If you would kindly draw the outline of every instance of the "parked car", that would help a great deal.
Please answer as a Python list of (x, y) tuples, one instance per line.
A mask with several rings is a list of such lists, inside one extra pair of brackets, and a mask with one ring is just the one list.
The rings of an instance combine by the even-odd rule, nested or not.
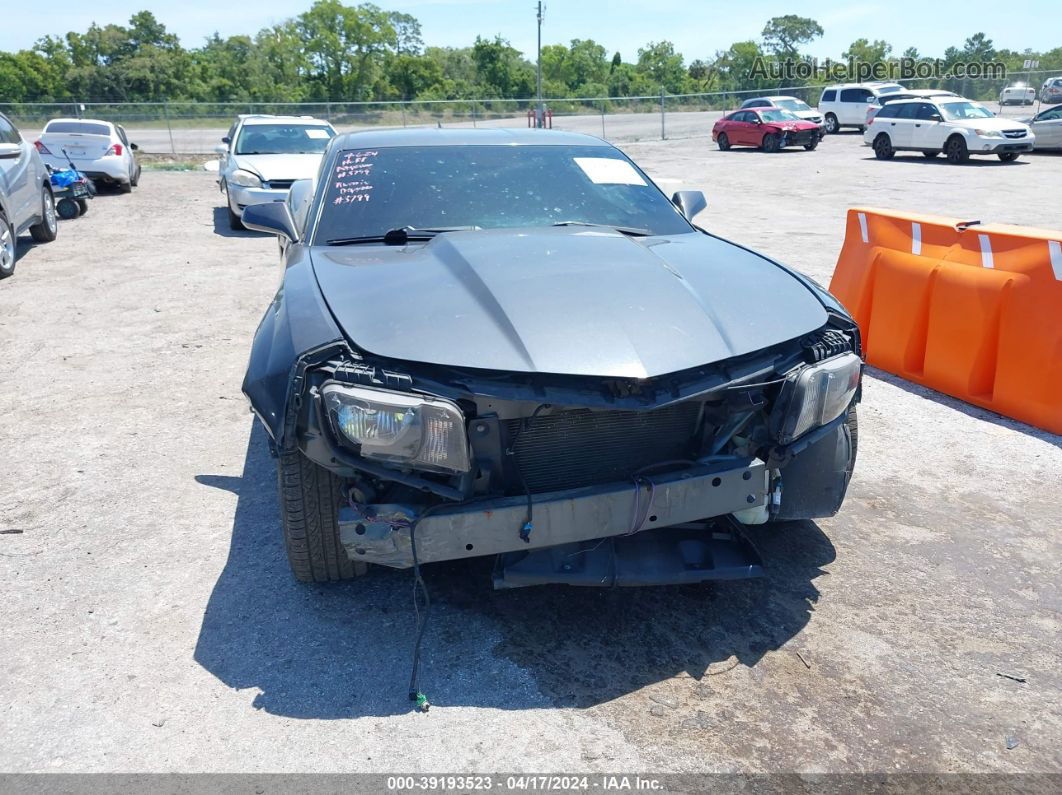
[(240, 219), (246, 207), (265, 202), (284, 201), (293, 181), (313, 176), (319, 167), (322, 155), (328, 143), (336, 134), (331, 124), (324, 120), (299, 116), (240, 115), (215, 151), (219, 156), (218, 186), (226, 196), (228, 222), (231, 229), (244, 229)]
[(1062, 77), (1056, 77), (1054, 78), (1048, 78), (1044, 83), (1041, 90), (1041, 101), (1046, 104), (1053, 104), (1062, 103)]
[(1043, 110), (1032, 118), (1023, 120), (1023, 122), (1029, 125), (1035, 138), (1034, 149), (1040, 150), (1062, 149), (1062, 105)]
[(1036, 89), (1024, 83), (1016, 83), (1002, 89), (999, 96), (999, 102), (1000, 106), (1005, 106), (1011, 104), (1032, 105), (1036, 100)]
[(776, 152), (788, 146), (802, 146), (809, 151), (815, 149), (824, 134), (818, 124), (800, 118), (790, 111), (775, 107), (757, 108), (731, 112), (718, 120), (713, 127), (712, 138), (723, 152), (734, 146), (751, 146), (760, 148), (767, 152)]
[(0, 279), (13, 275), (16, 264), (17, 236), (28, 230), (35, 241), (43, 243), (53, 241), (58, 232), (58, 221), (48, 170), (35, 148), (23, 139), (17, 128), (4, 114), (0, 112)]
[(903, 86), (896, 83), (874, 82), (828, 86), (824, 89), (818, 104), (818, 111), (823, 114), (826, 133), (838, 133), (844, 127), (856, 127), (861, 131), (865, 130), (868, 103), (874, 103), (882, 96), (905, 90)]
[(772, 96), (768, 97), (756, 97), (745, 100), (739, 108), (748, 109), (772, 107), (780, 107), (792, 113), (802, 119), (821, 126), (824, 122), (821, 113), (817, 110), (812, 108), (806, 103), (798, 98), (789, 96)]
[(856, 455), (856, 414), (861, 372), (859, 330), (840, 304), (809, 278), (691, 225), (706, 203), (700, 191), (678, 191), (670, 201), (624, 153), (598, 138), (556, 131), (502, 129), (397, 130), (344, 134), (329, 144), (309, 211), (295, 218), (284, 201), (252, 205), (242, 215), (247, 227), (288, 237), (281, 284), (254, 337), (243, 390), (271, 440), (280, 479), (280, 512), (291, 568), (300, 581), (349, 579), (371, 563), (402, 569), (433, 561), (499, 554), (493, 582), (500, 588), (537, 584), (642, 585), (752, 576), (760, 572), (758, 557), (742, 536), (742, 524), (832, 515), (841, 505)]
[(107, 121), (92, 119), (60, 119), (49, 120), (35, 144), (45, 164), (57, 169), (70, 167), (71, 160), (75, 168), (95, 182), (114, 186), (126, 194), (139, 183), (141, 168), (135, 156), (138, 146), (130, 141), (123, 127)]
[(866, 119), (867, 125), (875, 114), (886, 104), (902, 99), (919, 99), (950, 98), (959, 97), (954, 92), (938, 89), (904, 89), (904, 91), (875, 97), (873, 101), (868, 102)]
[(891, 159), (897, 151), (918, 151), (931, 158), (943, 152), (951, 163), (965, 163), (971, 155), (997, 155), (1001, 161), (1013, 161), (1023, 152), (1032, 151), (1035, 138), (1029, 126), (1021, 122), (995, 116), (989, 109), (977, 102), (963, 98), (932, 100), (904, 100), (888, 104), (877, 113), (864, 133), (864, 144), (872, 146), (878, 159)]

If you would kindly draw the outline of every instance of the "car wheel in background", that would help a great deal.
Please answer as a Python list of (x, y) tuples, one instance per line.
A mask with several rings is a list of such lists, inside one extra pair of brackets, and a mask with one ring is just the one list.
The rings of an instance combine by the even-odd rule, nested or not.
[(717, 139), (718, 148), (722, 151), (728, 151), (731, 146), (728, 137), (725, 133), (720, 133)]
[(944, 150), (949, 163), (956, 164), (965, 163), (969, 158), (968, 148), (964, 140), (960, 136), (955, 135), (946, 142)]
[(895, 150), (888, 135), (884, 133), (880, 133), (875, 139), (873, 143), (873, 148), (876, 158), (880, 160), (888, 160), (893, 158), (895, 154)]
[(1009, 152), (1007, 153), (1000, 153), (997, 155), (999, 159), (1004, 162), (1011, 162), (1017, 159), (1020, 153), (1014, 152)]
[(837, 118), (834, 114), (828, 113), (825, 117), (825, 129), (827, 134), (836, 134), (840, 129)]
[(931, 151), (923, 151), (922, 154), (925, 158), (930, 159), (934, 159), (941, 153), (935, 149)]
[(46, 186), (42, 191), (42, 219), (40, 223), (30, 227), (31, 236), (37, 242), (50, 242), (56, 239), (58, 228), (58, 218), (54, 198), (50, 190)]
[(778, 135), (773, 133), (768, 133), (763, 138), (761, 144), (763, 151), (770, 153), (774, 153), (780, 150), (780, 139)]
[(4, 214), (0, 211), (0, 280), (13, 274), (16, 262), (16, 250), (17, 242), (14, 229)]
[(81, 215), (81, 210), (79, 205), (75, 200), (68, 198), (62, 198), (56, 204), (56, 211), (61, 219), (66, 220), (73, 220), (77, 218)]
[(285, 544), (291, 570), (297, 580), (304, 582), (322, 582), (346, 580), (365, 573), (368, 564), (351, 562), (341, 542), (337, 514), (339, 506), (344, 502), (343, 483), (334, 473), (316, 464), (296, 449), (281, 453), (277, 462), (279, 499)]
[(124, 194), (128, 194), (132, 192), (133, 186), (131, 181), (127, 181), (123, 182), (117, 182), (118, 188), (120, 193)]
[(132, 176), (130, 182), (131, 186), (134, 187), (138, 186), (142, 170), (139, 164), (136, 168), (135, 172)]
[(816, 138), (816, 139), (809, 143), (804, 145), (805, 150), (809, 151), (813, 151), (817, 146), (820, 140)]

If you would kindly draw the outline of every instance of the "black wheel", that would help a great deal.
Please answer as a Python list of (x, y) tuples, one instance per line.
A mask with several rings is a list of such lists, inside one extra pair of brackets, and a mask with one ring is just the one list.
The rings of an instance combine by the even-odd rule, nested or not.
[(880, 133), (875, 139), (873, 144), (873, 148), (876, 158), (880, 160), (888, 160), (893, 158), (895, 154), (895, 150), (888, 135), (884, 133)]
[(43, 243), (54, 241), (57, 235), (58, 227), (58, 219), (54, 199), (51, 190), (45, 186), (42, 190), (42, 220), (37, 224), (30, 227), (30, 232), (34, 241)]
[(856, 406), (853, 405), (848, 411), (846, 422), (850, 434), (852, 446), (852, 454), (849, 466), (849, 476), (854, 466), (858, 451), (858, 422)]
[(80, 215), (83, 216), (88, 213), (89, 205), (88, 199), (84, 198), (78, 198), (76, 202), (80, 210)]
[(829, 112), (825, 117), (825, 129), (827, 134), (835, 134), (839, 132), (840, 127), (836, 116)]
[(967, 146), (964, 140), (959, 136), (954, 136), (946, 142), (944, 150), (949, 163), (956, 164), (965, 163), (969, 158), (969, 154)]
[(138, 164), (133, 175), (132, 175), (130, 183), (132, 187), (138, 186), (141, 174), (141, 168)]
[(242, 231), (246, 229), (243, 224), (240, 216), (233, 211), (230, 198), (226, 187), (224, 190), (226, 198), (226, 208), (229, 227), (231, 230), (238, 231)]
[(763, 138), (761, 144), (763, 151), (770, 153), (778, 152), (780, 148), (780, 139), (778, 135), (773, 133), (768, 133)]
[(923, 151), (922, 153), (925, 158), (929, 159), (933, 159), (937, 157), (941, 152), (934, 150), (932, 151)]
[(340, 541), (337, 511), (343, 499), (342, 482), (337, 476), (306, 458), (301, 452), (295, 450), (282, 453), (277, 461), (279, 498), (285, 544), (291, 569), (296, 579), (303, 582), (324, 582), (346, 580), (365, 573), (368, 564), (350, 561)]
[(61, 198), (56, 205), (56, 211), (61, 219), (66, 220), (73, 220), (80, 216), (81, 212), (80, 208), (77, 202), (70, 198)]
[(725, 133), (720, 133), (717, 139), (717, 143), (718, 147), (721, 151), (728, 151), (731, 147), (728, 137)]
[(12, 275), (15, 269), (16, 261), (16, 249), (17, 241), (14, 228), (1, 210), (0, 213), (0, 280)]
[(119, 192), (123, 194), (128, 194), (132, 192), (133, 186), (132, 182), (119, 182), (115, 184), (117, 184)]
[(1009, 152), (1005, 153), (1000, 153), (996, 156), (1003, 162), (1011, 162), (1017, 159), (1020, 153), (1014, 152)]
[(810, 151), (815, 150), (820, 140), (816, 138), (809, 143), (804, 145), (805, 150)]

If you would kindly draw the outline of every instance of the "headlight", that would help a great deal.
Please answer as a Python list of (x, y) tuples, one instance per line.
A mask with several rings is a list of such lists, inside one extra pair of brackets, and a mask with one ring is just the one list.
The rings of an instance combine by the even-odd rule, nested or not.
[(328, 383), (322, 389), (323, 402), (333, 429), (344, 438), (360, 446), (362, 457), (403, 464), (418, 469), (452, 473), (467, 472), (470, 468), (464, 415), (454, 403), (443, 399)]
[(977, 135), (981, 137), (994, 138), (1002, 138), (1003, 136), (1002, 132), (998, 130), (991, 130), (975, 129), (974, 132)]
[(245, 187), (256, 188), (261, 187), (261, 181), (259, 177), (249, 171), (243, 170), (235, 170), (229, 179), (233, 183), (239, 186)]
[(779, 400), (782, 413), (778, 420), (777, 435), (780, 442), (786, 444), (812, 429), (831, 422), (843, 413), (851, 401), (859, 385), (861, 369), (861, 359), (854, 353), (845, 353), (799, 370), (788, 377)]

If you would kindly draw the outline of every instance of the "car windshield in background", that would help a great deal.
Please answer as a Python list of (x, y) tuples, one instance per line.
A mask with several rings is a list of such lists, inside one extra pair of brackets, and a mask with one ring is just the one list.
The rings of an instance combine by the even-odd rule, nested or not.
[(235, 154), (240, 155), (267, 154), (303, 154), (322, 153), (335, 133), (330, 127), (321, 126), (286, 124), (255, 124), (244, 126), (236, 143)]
[(799, 120), (799, 117), (787, 110), (781, 109), (774, 109), (761, 111), (761, 116), (764, 121), (787, 121)]
[(54, 121), (48, 123), (43, 133), (65, 133), (82, 134), (102, 136), (110, 136), (111, 132), (107, 125), (93, 123), (73, 121)]
[(955, 102), (941, 103), (938, 105), (944, 118), (950, 121), (965, 120), (985, 118), (990, 118), (995, 115), (982, 105), (972, 102), (965, 101), (961, 102)]
[(792, 111), (803, 111), (810, 110), (810, 108), (805, 102), (795, 99), (784, 99), (776, 102), (775, 104), (780, 107)]
[(889, 94), (901, 91), (903, 87), (899, 85), (894, 85), (890, 86), (884, 86), (877, 89), (879, 94)]
[(618, 151), (600, 146), (564, 146), (551, 145), (489, 146), (455, 146), (393, 147), (340, 152), (326, 190), (325, 200), (315, 237), (316, 243), (375, 235), (402, 228), (427, 229), (462, 227), (505, 228), (549, 226), (565, 222), (643, 229), (652, 234), (678, 234), (693, 231), (668, 200)]

